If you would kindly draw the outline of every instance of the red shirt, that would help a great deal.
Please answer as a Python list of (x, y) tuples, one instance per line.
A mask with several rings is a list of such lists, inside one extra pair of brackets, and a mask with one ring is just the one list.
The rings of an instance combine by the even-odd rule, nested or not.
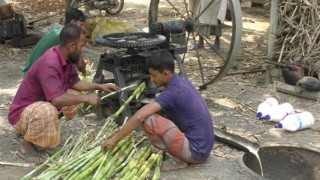
[[(46, 51), (44, 55), (40, 57), (38, 61), (33, 65), (27, 73), (22, 82), (10, 107), (9, 113), (8, 117), (10, 124), (14, 125), (20, 119), (20, 115), (27, 106), (35, 102), (42, 101), (47, 101), (49, 102), (53, 99), (65, 93), (69, 88), (75, 84), (80, 81), (76, 68), (76, 66), (68, 61), (66, 61), (61, 51), (59, 46), (54, 46)], [(56, 107), (58, 110), (62, 107)]]

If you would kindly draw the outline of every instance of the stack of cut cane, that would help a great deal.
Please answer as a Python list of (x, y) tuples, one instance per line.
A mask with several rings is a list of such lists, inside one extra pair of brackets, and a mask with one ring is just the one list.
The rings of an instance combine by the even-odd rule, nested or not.
[[(127, 137), (119, 142), (116, 146), (105, 151), (101, 149), (100, 144), (105, 140), (112, 137), (119, 129), (115, 121), (132, 99), (140, 96), (146, 86), (143, 82), (119, 109), (115, 114), (107, 118), (105, 123), (97, 134), (87, 129), (85, 129), (75, 137), (72, 136), (67, 139), (63, 147), (46, 161), (31, 172), (23, 177), (22, 180), (25, 180), (33, 178), (38, 179), (69, 179), (73, 180), (86, 179), (94, 179), (98, 180), (111, 179), (146, 179), (149, 175), (155, 165), (156, 165), (153, 177), (153, 179), (160, 179), (160, 169), (163, 156), (163, 152), (151, 153), (151, 149), (147, 146), (143, 146), (142, 143), (146, 138), (142, 138), (138, 143), (133, 136)], [(34, 175), (42, 171), (42, 173), (34, 178)]]

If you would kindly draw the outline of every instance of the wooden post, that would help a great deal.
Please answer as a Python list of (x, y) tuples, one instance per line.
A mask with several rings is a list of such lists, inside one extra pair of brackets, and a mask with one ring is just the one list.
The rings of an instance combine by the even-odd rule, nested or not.
[(298, 87), (287, 84), (283, 82), (275, 82), (275, 89), (278, 91), (289, 94), (310, 99), (317, 101), (320, 100), (320, 94), (319, 92), (315, 92), (311, 91), (302, 90)]
[(271, 0), (270, 18), (270, 26), (269, 30), (268, 45), (268, 57), (272, 58), (274, 55), (275, 51), (275, 47), (276, 36), (277, 28), (278, 14), (277, 12), (278, 0)]

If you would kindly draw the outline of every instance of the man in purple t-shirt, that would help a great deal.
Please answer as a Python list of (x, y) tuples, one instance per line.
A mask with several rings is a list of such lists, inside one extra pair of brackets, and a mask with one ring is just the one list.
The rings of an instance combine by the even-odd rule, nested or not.
[(59, 37), (60, 41), (59, 45), (53, 47), (46, 51), (44, 55), (32, 66), (24, 78), (10, 107), (8, 118), (13, 127), (24, 136), (23, 142), (18, 151), (18, 155), (31, 163), (41, 163), (47, 159), (43, 151), (39, 151), (37, 147), (46, 148), (56, 147), (60, 142), (60, 127), (58, 114), (63, 112), (65, 116), (75, 117), (67, 115), (63, 111), (64, 108), (78, 105), (81, 103), (88, 103), (92, 105), (100, 105), (100, 98), (96, 95), (83, 95), (77, 92), (78, 96), (68, 92), (89, 91), (100, 90), (108, 92), (120, 89), (113, 84), (100, 84), (90, 83), (80, 80), (75, 65), (79, 59), (79, 57), (82, 53), (85, 42), (85, 31), (75, 24), (67, 24), (62, 29)]
[[(207, 106), (204, 100), (200, 94), (190, 82), (185, 77), (180, 77), (174, 73), (174, 60), (172, 55), (167, 51), (161, 51), (153, 56), (150, 60), (149, 72), (151, 76), (151, 81), (158, 86), (164, 86), (166, 89), (150, 104), (146, 105), (136, 112), (116, 135), (110, 139), (101, 144), (102, 149), (115, 146), (118, 142), (137, 128), (141, 124), (144, 131), (149, 139), (156, 148), (161, 149), (171, 154), (173, 158), (165, 161), (162, 166), (162, 171), (169, 171), (187, 167), (188, 163), (200, 163), (206, 160), (209, 156), (214, 143), (213, 123)], [(168, 117), (165, 118), (156, 113), (164, 111)]]

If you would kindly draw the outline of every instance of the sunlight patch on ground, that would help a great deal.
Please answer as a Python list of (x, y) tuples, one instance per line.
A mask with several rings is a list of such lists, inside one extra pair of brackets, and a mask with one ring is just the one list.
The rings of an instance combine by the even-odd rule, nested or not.
[[(268, 23), (270, 22), (265, 22), (255, 21), (255, 23), (247, 22), (243, 22), (243, 28), (249, 30), (255, 31), (259, 31), (263, 32), (267, 31), (267, 28), (268, 30), (270, 24)], [(260, 25), (257, 25), (258, 24)]]
[(17, 90), (18, 89), (0, 89), (0, 96), (4, 95), (8, 95), (13, 96), (16, 94)]
[(13, 129), (13, 128), (8, 122), (6, 117), (0, 117), (0, 135), (4, 135), (6, 131), (12, 131)]
[(224, 106), (228, 108), (233, 108), (231, 109), (238, 107), (239, 107), (239, 105), (235, 103), (231, 100), (227, 98), (222, 98), (224, 99), (212, 99), (210, 100), (215, 101), (213, 102), (222, 106)]

